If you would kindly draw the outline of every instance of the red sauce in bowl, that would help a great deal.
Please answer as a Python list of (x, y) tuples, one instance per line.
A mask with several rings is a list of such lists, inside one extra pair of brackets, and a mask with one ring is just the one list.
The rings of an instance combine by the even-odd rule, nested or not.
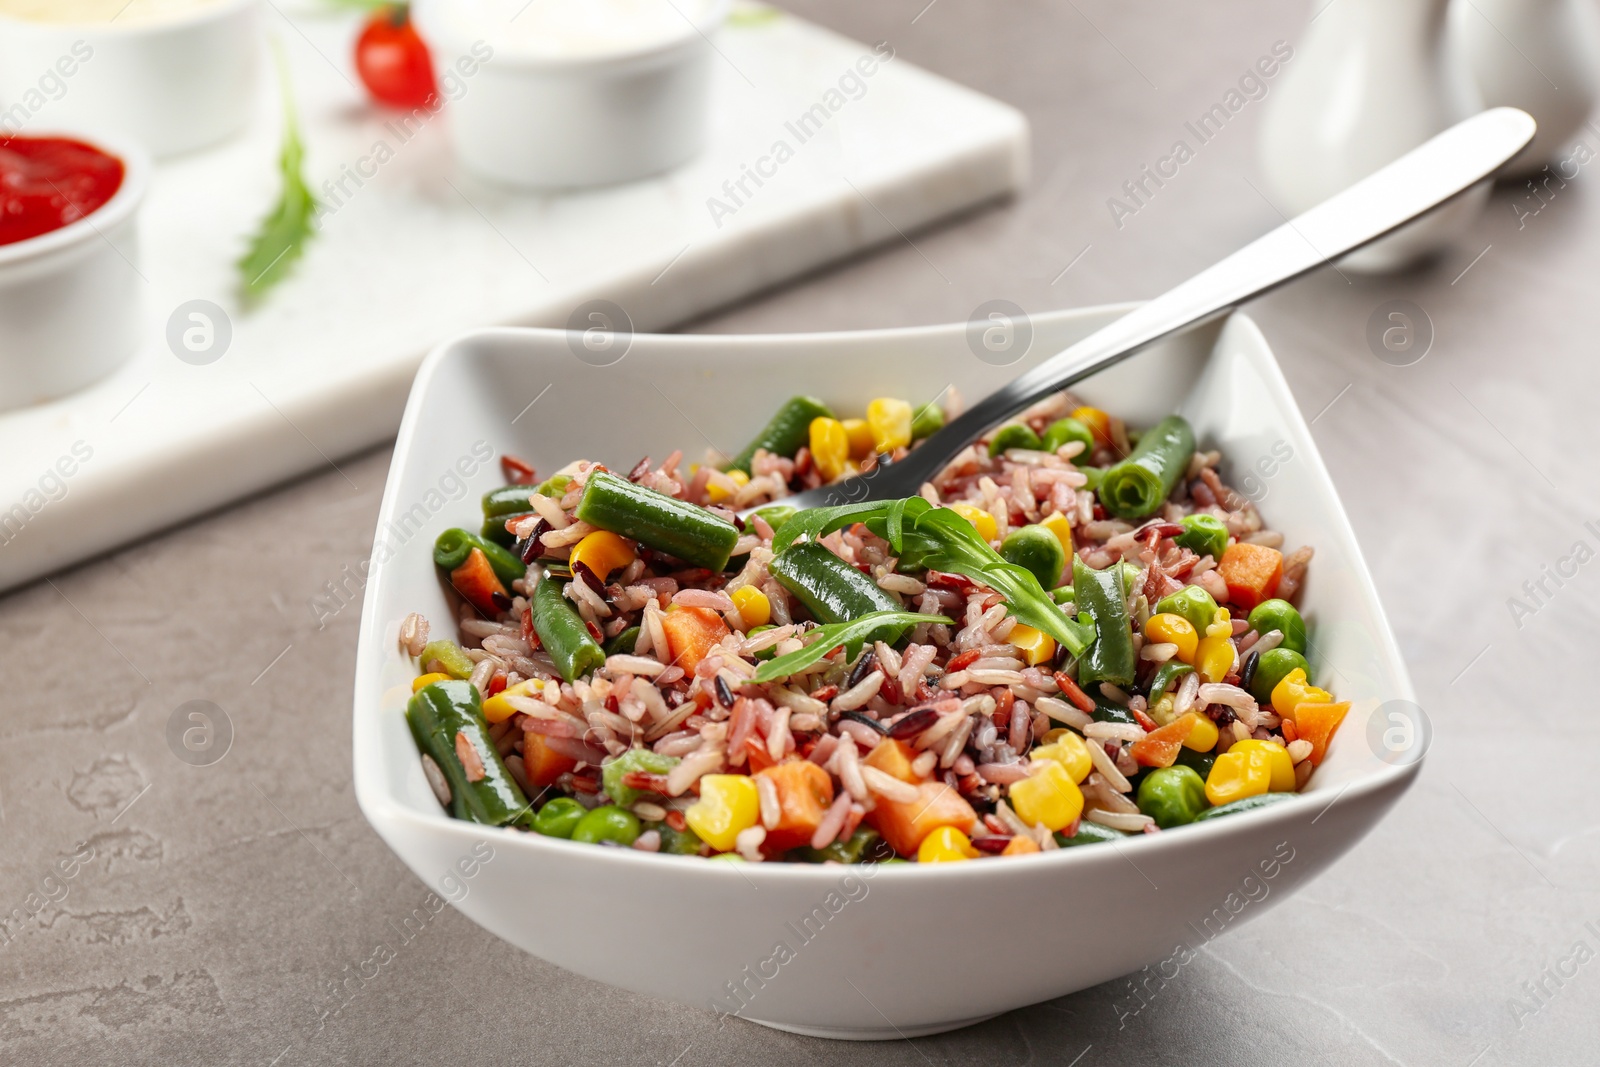
[(62, 138), (0, 137), (0, 247), (55, 231), (83, 218), (107, 204), (125, 180), (123, 162), (81, 141)]

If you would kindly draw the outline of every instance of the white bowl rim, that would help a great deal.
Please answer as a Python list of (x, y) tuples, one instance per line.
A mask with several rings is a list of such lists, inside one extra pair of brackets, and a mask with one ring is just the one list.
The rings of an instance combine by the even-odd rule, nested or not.
[(244, 9), (258, 7), (262, 0), (207, 0), (209, 1), (188, 11), (178, 12), (153, 19), (121, 23), (114, 21), (78, 21), (38, 20), (0, 13), (0, 27), (21, 28), (40, 31), (81, 32), (106, 32), (131, 37), (159, 34), (230, 16)]
[[(688, 32), (624, 50), (582, 55), (560, 56), (531, 55), (496, 49), (491, 63), (495, 69), (516, 68), (524, 70), (562, 72), (609, 72), (611, 68), (629, 67), (667, 58), (694, 44), (697, 39), (709, 41), (710, 35), (726, 21), (732, 5), (731, 0), (708, 0), (707, 10), (697, 19), (686, 19)], [(415, 3), (412, 14), (414, 23), (425, 38), (434, 30), (440, 40), (449, 39), (446, 47), (458, 47), (463, 35), (446, 33), (447, 26), (432, 24), (426, 17), (417, 20)], [(447, 4), (451, 0), (438, 0)]]
[[(709, 877), (794, 881), (836, 881), (841, 875), (872, 868), (872, 877), (957, 879), (1002, 876), (1009, 865), (948, 863), (931, 872), (914, 863), (838, 865), (791, 863), (732, 863), (591, 845), (457, 819), (444, 811), (421, 813), (401, 804), (377, 786), (363, 767), (369, 757), (353, 752), (353, 781), (358, 804), (371, 824), (384, 836), (393, 829), (449, 834), (469, 843), (491, 833), (514, 849), (549, 850), (552, 858), (575, 854), (647, 876), (662, 860), (697, 863), (704, 869), (729, 868)], [(1323, 791), (1295, 794), (1266, 808), (1186, 826), (1180, 833), (1135, 834), (1111, 844), (1130, 863), (1140, 857), (1287, 821), (1317, 806), (1327, 811), (1348, 796), (1353, 799), (1395, 788), (1403, 792), (1420, 771), (1426, 755), (1410, 763), (1384, 766), (1349, 782), (1329, 796)], [(773, 334), (635, 334), (666, 347), (718, 348), (754, 344), (806, 344), (828, 339), (864, 338), (892, 334), (906, 339), (946, 332), (961, 325), (948, 323), (898, 328)], [(469, 331), (442, 342), (425, 357), (416, 375), (397, 439), (404, 440), (419, 415), (420, 401), (434, 375), (473, 342), (565, 337), (568, 331), (559, 328), (495, 327)], [(1231, 314), (1259, 337), (1272, 371), (1266, 383), (1280, 409), (1309, 438), (1309, 429), (1258, 326), (1241, 310)], [(358, 711), (376, 681), (363, 674), (370, 608), (381, 583), (375, 580), (385, 563), (374, 564), (362, 610), (362, 637), (358, 651), (354, 694)], [(1050, 850), (1026, 859), (1033, 864), (1069, 865), (1095, 862), (1107, 852), (1083, 847)], [(1070, 318), (1133, 310), (1139, 301), (1056, 310), (1048, 314)], [(1389, 643), (1409, 697), (1411, 683), (1391, 635)], [(1362, 559), (1364, 591), (1383, 609)], [(392, 484), (387, 485), (380, 513), (386, 512)], [(1344, 532), (1355, 542), (1346, 517)]]
[(124, 166), (122, 184), (107, 202), (83, 217), (57, 229), (9, 244), (0, 244), (0, 269), (33, 259), (45, 257), (66, 248), (92, 239), (104, 237), (106, 232), (122, 223), (137, 211), (148, 189), (153, 164), (147, 151), (134, 141), (90, 131), (50, 129), (16, 134), (17, 138), (74, 140), (117, 158)]

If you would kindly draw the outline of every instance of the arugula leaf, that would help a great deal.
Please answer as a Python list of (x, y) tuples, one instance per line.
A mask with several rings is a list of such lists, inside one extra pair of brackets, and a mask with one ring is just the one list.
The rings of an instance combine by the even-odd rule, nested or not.
[(950, 618), (903, 611), (878, 611), (840, 623), (824, 625), (804, 636), (815, 636), (815, 640), (800, 650), (765, 662), (757, 670), (754, 679), (757, 684), (770, 682), (793, 674), (822, 660), (841, 645), (845, 646), (847, 657), (854, 657), (867, 638), (882, 627), (900, 624), (933, 623), (952, 624)]
[(237, 264), (246, 299), (258, 299), (288, 274), (291, 267), (303, 252), (305, 243), (317, 233), (313, 225), (318, 205), (305, 180), (303, 172), (304, 152), (297, 115), (290, 88), (287, 66), (280, 49), (278, 63), (284, 98), (285, 132), (279, 161), (282, 189), (278, 202), (263, 220), (246, 253)]
[(951, 509), (934, 506), (921, 497), (811, 509), (797, 513), (776, 532), (773, 550), (778, 551), (803, 535), (817, 538), (859, 521), (888, 542), (905, 570), (932, 569), (959, 574), (988, 586), (1005, 597), (1009, 611), (1018, 621), (1047, 633), (1076, 656), (1081, 656), (1097, 637), (1092, 622), (1082, 613), (1076, 621), (1063, 613), (1032, 573), (1003, 559), (963, 516)]

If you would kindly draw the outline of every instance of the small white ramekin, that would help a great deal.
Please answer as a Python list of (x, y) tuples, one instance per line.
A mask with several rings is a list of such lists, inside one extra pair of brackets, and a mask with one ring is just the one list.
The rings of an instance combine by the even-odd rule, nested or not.
[[(664, 172), (692, 158), (705, 146), (710, 125), (713, 48), (710, 39), (726, 19), (729, 0), (714, 0), (696, 22), (685, 22), (683, 34), (656, 45), (611, 53), (557, 57), (518, 55), (482, 40), (470, 40), (445, 12), (453, 0), (414, 0), (413, 19), (432, 49), (457, 157), (468, 170), (497, 183), (526, 188), (565, 188), (616, 184)], [(454, 92), (445, 84), (452, 71)]]
[(31, 133), (34, 124), (101, 131), (106, 129), (136, 140), (157, 157), (170, 157), (211, 145), (241, 130), (252, 116), (261, 52), (260, 0), (217, 0), (179, 15), (126, 23), (51, 23), (0, 16), (0, 124), (10, 115), (12, 132)]
[(68, 137), (84, 141), (123, 161), (123, 184), (107, 203), (84, 218), (38, 237), (0, 246), (0, 412), (68, 395), (110, 374), (132, 356), (140, 343), (143, 280), (138, 271), (137, 215), (149, 184), (151, 162), (141, 146), (123, 139), (67, 133), (30, 131), (29, 136)]

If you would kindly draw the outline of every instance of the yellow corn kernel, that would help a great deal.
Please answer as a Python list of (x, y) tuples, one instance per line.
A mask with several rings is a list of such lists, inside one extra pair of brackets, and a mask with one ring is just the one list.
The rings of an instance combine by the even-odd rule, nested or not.
[(685, 818), (690, 828), (716, 851), (725, 852), (733, 850), (739, 833), (757, 823), (760, 817), (758, 792), (754, 779), (746, 775), (732, 774), (711, 774), (700, 778), (700, 799), (685, 811)]
[(842, 425), (846, 433), (849, 444), (849, 454), (852, 459), (860, 459), (874, 452), (874, 439), (872, 431), (864, 418), (842, 419)]
[(1221, 636), (1208, 636), (1199, 641), (1194, 655), (1193, 666), (1204, 682), (1213, 683), (1221, 683), (1232, 667), (1235, 656), (1235, 650), (1230, 638)]
[(1185, 663), (1193, 664), (1200, 637), (1192, 623), (1182, 616), (1171, 613), (1153, 614), (1146, 623), (1143, 632), (1149, 642), (1177, 644), (1176, 658)]
[(710, 503), (716, 504), (721, 503), (734, 495), (734, 490), (730, 490), (724, 483), (724, 479), (731, 482), (736, 486), (748, 485), (749, 477), (743, 470), (735, 469), (725, 472), (720, 472), (706, 483), (707, 498)]
[(1053, 638), (1039, 630), (1029, 626), (1018, 624), (1013, 626), (1006, 640), (1012, 645), (1022, 651), (1025, 662), (1030, 665), (1036, 666), (1050, 661), (1056, 652), (1056, 643)]
[(413, 680), (412, 687), (413, 694), (417, 692), (421, 689), (430, 684), (441, 681), (449, 680), (452, 677), (448, 674), (435, 672), (424, 674)]
[(1215, 748), (1220, 733), (1214, 722), (1204, 715), (1195, 714), (1196, 720), (1188, 736), (1183, 742), (1183, 746), (1197, 752), (1210, 752)]
[(1293, 762), (1283, 745), (1275, 741), (1251, 739), (1234, 742), (1229, 751), (1263, 752), (1267, 756), (1270, 772), (1269, 790), (1273, 792), (1294, 792), (1296, 788), (1296, 778)]
[(917, 861), (921, 863), (931, 863), (965, 861), (977, 858), (979, 854), (965, 833), (952, 826), (940, 826), (925, 837), (918, 849)]
[(1074, 553), (1072, 528), (1068, 519), (1061, 512), (1056, 512), (1041, 520), (1040, 524), (1053, 533), (1061, 544), (1066, 554), (1066, 558), (1070, 561)]
[(1214, 621), (1206, 627), (1205, 637), (1231, 637), (1232, 633), (1231, 618), (1227, 608), (1218, 608)]
[(809, 427), (809, 446), (817, 469), (825, 481), (832, 482), (843, 473), (850, 451), (848, 435), (841, 421), (827, 417), (819, 417), (812, 420)]
[(1238, 800), (1268, 792), (1272, 776), (1269, 755), (1260, 751), (1238, 750), (1236, 746), (1216, 759), (1205, 783), (1205, 794), (1213, 806), (1220, 806)]
[[(1080, 735), (1065, 728), (1045, 734), (1045, 743), (1035, 748), (1030, 754), (1032, 761), (1051, 760), (1062, 765), (1075, 783), (1081, 783), (1093, 771), (1093, 762), (1085, 741)], [(1060, 735), (1053, 738), (1052, 734)]]
[(730, 595), (747, 630), (754, 627), (767, 624), (771, 617), (769, 598), (760, 590), (752, 586), (748, 585), (740, 588)]
[(542, 689), (542, 683), (538, 680), (526, 680), (508, 687), (500, 693), (483, 701), (481, 709), (487, 722), (494, 724), (505, 721), (515, 714), (515, 710), (506, 698), (512, 696), (538, 697)]
[(1274, 710), (1281, 716), (1293, 720), (1295, 708), (1304, 703), (1332, 703), (1332, 694), (1325, 690), (1309, 685), (1304, 669), (1296, 667), (1283, 677), (1273, 689), (1270, 702)]
[(1065, 765), (1052, 759), (1037, 765), (1031, 776), (1010, 786), (1010, 801), (1017, 816), (1030, 825), (1042, 825), (1052, 832), (1061, 830), (1079, 818), (1084, 806), (1083, 795)]
[(569, 562), (574, 565), (581, 563), (603, 581), (615, 571), (627, 567), (638, 558), (631, 542), (615, 533), (598, 529), (582, 538), (570, 553)]
[(872, 436), (874, 449), (880, 453), (889, 452), (909, 445), (912, 438), (913, 408), (907, 401), (893, 398), (877, 398), (868, 404), (866, 420)]
[(998, 530), (997, 522), (993, 516), (986, 511), (971, 504), (962, 502), (948, 505), (950, 509), (955, 511), (972, 524), (982, 538), (986, 541), (991, 541), (996, 537)]

